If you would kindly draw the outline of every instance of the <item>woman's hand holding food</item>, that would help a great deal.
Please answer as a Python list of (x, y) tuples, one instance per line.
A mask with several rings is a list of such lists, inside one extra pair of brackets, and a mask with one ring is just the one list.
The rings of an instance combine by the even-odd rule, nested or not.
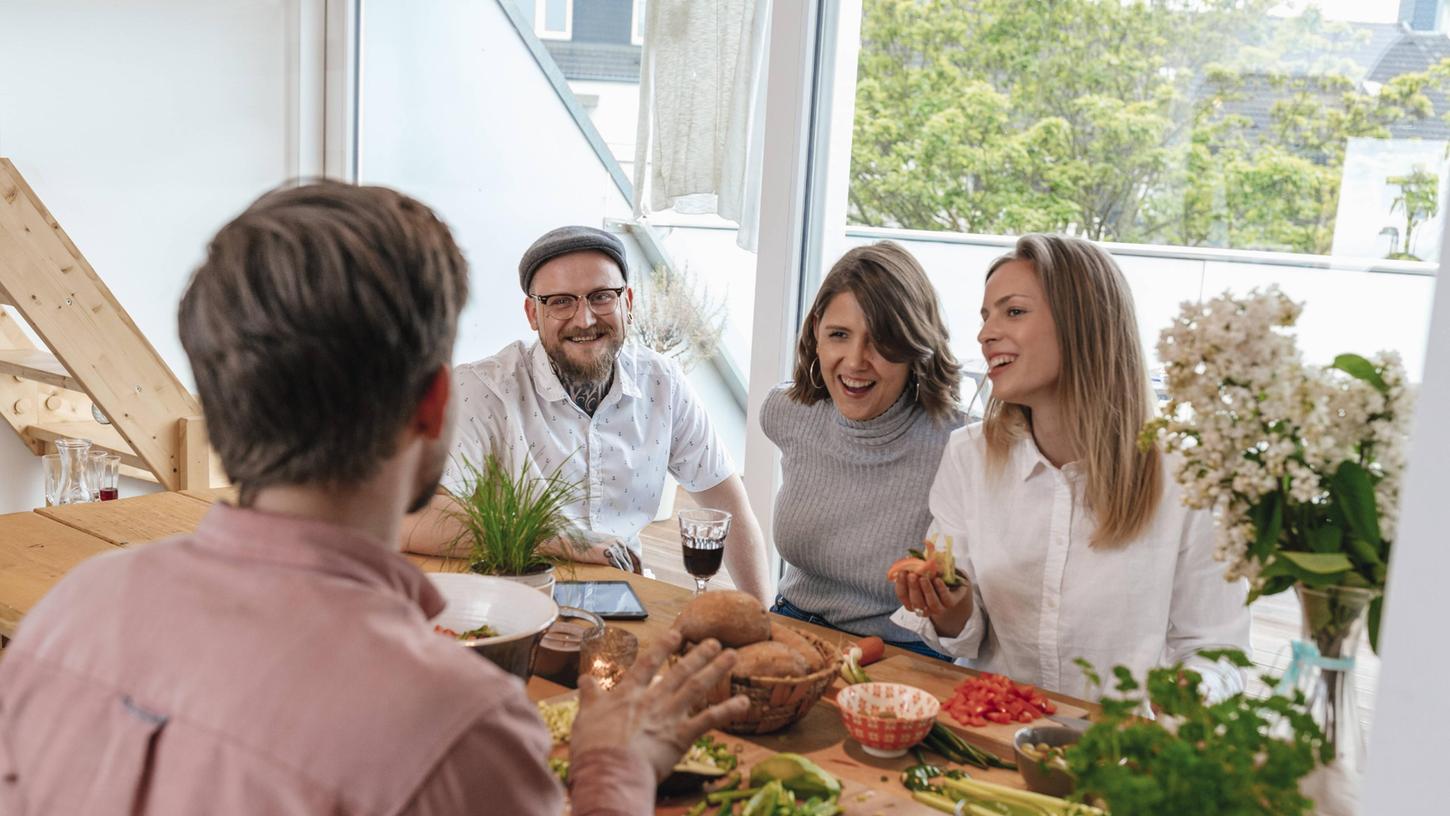
[(591, 676), (583, 675), (579, 678), (580, 706), (570, 739), (571, 751), (577, 756), (592, 750), (628, 753), (652, 767), (657, 782), (665, 777), (697, 738), (707, 731), (727, 724), (748, 712), (749, 700), (739, 695), (692, 715), (706, 700), (706, 696), (730, 671), (736, 660), (734, 651), (722, 651), (719, 641), (708, 640), (695, 647), (651, 684), (657, 670), (681, 644), (680, 632), (671, 630), (641, 652), (634, 665), (611, 691), (602, 691)]
[(895, 576), (895, 588), (898, 599), (907, 609), (929, 618), (940, 636), (955, 637), (960, 633), (973, 612), (973, 602), (970, 582), (959, 572), (954, 586), (948, 587), (940, 577), (920, 575), (916, 573), (904, 571)]

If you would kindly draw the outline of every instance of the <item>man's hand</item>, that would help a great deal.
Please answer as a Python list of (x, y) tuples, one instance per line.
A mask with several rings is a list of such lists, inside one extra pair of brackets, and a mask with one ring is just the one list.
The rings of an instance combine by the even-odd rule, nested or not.
[(557, 538), (548, 540), (539, 546), (538, 552), (545, 555), (557, 557), (576, 562), (612, 566), (638, 574), (642, 574), (642, 566), (639, 559), (625, 543), (617, 539), (598, 537), (589, 539), (578, 544)]
[(973, 607), (971, 585), (965, 577), (958, 573), (958, 584), (954, 587), (949, 587), (938, 577), (927, 580), (915, 574), (904, 572), (896, 578), (896, 592), (898, 599), (907, 609), (929, 618), (940, 635), (953, 638), (958, 635), (972, 615)]
[(652, 685), (655, 672), (680, 645), (680, 633), (673, 629), (642, 651), (634, 665), (611, 691), (602, 691), (590, 675), (579, 676), (580, 707), (570, 738), (571, 751), (578, 755), (591, 750), (628, 753), (653, 768), (656, 783), (663, 780), (696, 739), (706, 731), (725, 725), (748, 712), (749, 698), (737, 696), (692, 715), (705, 702), (707, 693), (727, 674), (735, 661), (734, 651), (722, 651), (719, 643), (712, 639), (695, 647)]

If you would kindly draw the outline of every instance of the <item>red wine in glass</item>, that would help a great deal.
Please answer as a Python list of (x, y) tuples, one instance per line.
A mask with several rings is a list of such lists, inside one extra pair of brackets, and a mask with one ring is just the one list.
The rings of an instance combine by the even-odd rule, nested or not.
[(119, 499), (119, 492), (117, 487), (102, 487), (99, 491), (99, 501), (107, 501)]
[(680, 511), (678, 517), (685, 570), (695, 578), (697, 594), (703, 593), (709, 580), (718, 572), (722, 564), (724, 545), (730, 528), (731, 514), (727, 511), (705, 508), (694, 508)]
[(686, 539), (682, 545), (685, 570), (694, 577), (708, 580), (715, 575), (721, 567), (723, 558), (723, 541), (697, 540)]

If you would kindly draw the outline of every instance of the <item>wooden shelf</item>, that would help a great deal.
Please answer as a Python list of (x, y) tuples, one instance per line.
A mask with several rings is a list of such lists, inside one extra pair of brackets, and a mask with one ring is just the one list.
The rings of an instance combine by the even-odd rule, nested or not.
[(75, 391), (80, 391), (81, 387), (54, 355), (44, 351), (29, 349), (0, 350), (0, 375), (13, 375), (44, 384)]
[(69, 438), (83, 438), (91, 441), (93, 448), (120, 455), (122, 465), (139, 469), (146, 470), (146, 465), (113, 427), (93, 422), (55, 422), (27, 426), (24, 433), (29, 437), (53, 445), (58, 439)]

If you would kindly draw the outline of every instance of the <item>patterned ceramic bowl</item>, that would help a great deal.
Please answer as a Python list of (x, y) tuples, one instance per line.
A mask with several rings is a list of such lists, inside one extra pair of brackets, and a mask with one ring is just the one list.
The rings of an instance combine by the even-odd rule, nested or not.
[(859, 742), (866, 753), (878, 757), (889, 758), (903, 756), (908, 749), (922, 740), (930, 730), (940, 710), (940, 702), (926, 691), (904, 684), (873, 682), (848, 686), (838, 693), (836, 702), (848, 732)]

